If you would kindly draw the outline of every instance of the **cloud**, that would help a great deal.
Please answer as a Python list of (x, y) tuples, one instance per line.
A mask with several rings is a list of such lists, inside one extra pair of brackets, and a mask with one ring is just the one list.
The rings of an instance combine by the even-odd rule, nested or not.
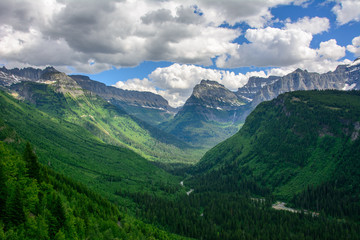
[(348, 45), (347, 48), (347, 50), (353, 53), (356, 57), (360, 56), (360, 36), (353, 38), (352, 43), (352, 45)]
[(281, 29), (268, 27), (261, 29), (248, 29), (245, 34), (245, 38), (251, 43), (246, 43), (239, 45), (237, 50), (229, 55), (225, 54), (218, 58), (216, 62), (217, 66), (231, 68), (247, 66), (268, 66), (272, 67), (293, 65), (309, 59), (313, 59), (316, 55), (316, 51), (309, 46), (312, 40), (312, 34), (301, 30), (302, 29)]
[(325, 18), (314, 17), (314, 18), (305, 17), (294, 23), (289, 22), (285, 24), (285, 28), (288, 29), (293, 29), (300, 30), (313, 34), (318, 34), (329, 30), (330, 26), (330, 24), (329, 19)]
[[(222, 23), (234, 24), (242, 21), (253, 27), (264, 27), (272, 18), (270, 9), (281, 4), (302, 4), (309, 1), (297, 0), (258, 0), (254, 1), (232, 0), (221, 2), (214, 0), (165, 0), (161, 1), (153, 0), (132, 1), (120, 0), (97, 1), (75, 0), (39, 0), (35, 1), (27, 0), (2, 0), (0, 4), (0, 45), (6, 49), (1, 52), (1, 62), (9, 64), (27, 64), (38, 66), (51, 64), (58, 68), (64, 69), (68, 66), (78, 72), (95, 73), (115, 67), (123, 67), (134, 66), (144, 61), (168, 61), (189, 64), (212, 65), (212, 59), (225, 54), (231, 54), (236, 51), (237, 45), (234, 41), (241, 35), (241, 29), (225, 28), (221, 27)], [(89, 59), (94, 63), (89, 65)]]
[(114, 86), (124, 89), (130, 90), (149, 91), (161, 95), (168, 100), (170, 105), (177, 107), (183, 105), (192, 92), (194, 86), (204, 79), (215, 80), (232, 90), (236, 90), (248, 82), (249, 77), (254, 76), (260, 76), (264, 77), (267, 75), (263, 72), (249, 72), (245, 74), (236, 74), (233, 72), (222, 70), (209, 69), (193, 65), (178, 64), (174, 64), (165, 68), (158, 68), (151, 73), (148, 77), (141, 80), (139, 79), (130, 79), (124, 82), (119, 81)]
[[(283, 28), (276, 28), (270, 27), (255, 29), (248, 29), (245, 33), (245, 37), (249, 42), (238, 46), (237, 50), (229, 54), (224, 54), (219, 57), (216, 62), (217, 66), (227, 68), (232, 68), (248, 66), (252, 66), (275, 67), (275, 69), (269, 70), (268, 74), (273, 75), (283, 75), (289, 73), (297, 68), (301, 68), (322, 73), (334, 70), (336, 66), (342, 63), (339, 59), (343, 58), (346, 53), (346, 48), (338, 45), (335, 39), (330, 40), (319, 43), (319, 49), (315, 49), (310, 46), (313, 39), (313, 35), (320, 34), (329, 30), (330, 26), (329, 20), (325, 18), (314, 17), (314, 18), (305, 17), (295, 22), (286, 21)], [(349, 51), (354, 48), (348, 47)]]
[(320, 49), (318, 50), (318, 54), (320, 54), (320, 56), (326, 58), (326, 59), (337, 60), (345, 56), (345, 54), (346, 48), (338, 45), (335, 39), (331, 39), (331, 40), (325, 42), (321, 42), (320, 45)]
[(360, 21), (360, 1), (356, 0), (334, 0), (336, 3), (332, 10), (336, 16), (336, 21), (337, 19), (338, 24), (343, 25), (348, 23), (352, 21)]

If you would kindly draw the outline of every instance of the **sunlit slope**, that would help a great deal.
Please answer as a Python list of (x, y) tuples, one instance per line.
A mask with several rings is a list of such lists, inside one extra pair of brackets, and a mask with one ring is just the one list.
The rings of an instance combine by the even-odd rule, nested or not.
[(82, 182), (112, 199), (115, 198), (113, 194), (120, 189), (125, 188), (131, 191), (158, 191), (159, 189), (178, 185), (178, 179), (158, 168), (142, 157), (129, 149), (104, 143), (101, 139), (85, 128), (65, 120), (56, 118), (16, 99), (1, 91), (0, 94), (0, 133), (1, 139), (12, 144), (15, 148), (21, 147), (23, 140), (30, 141), (33, 145), (41, 163), (45, 164), (65, 175)]
[[(59, 93), (53, 85), (48, 85), (29, 82), (25, 82), (11, 87), (31, 102), (39, 109), (57, 118), (76, 124), (85, 128), (104, 142), (113, 145), (126, 147), (136, 152), (149, 160), (153, 161), (169, 163), (192, 163), (200, 158), (192, 147), (179, 140), (175, 137), (164, 132), (148, 124), (129, 115), (120, 108), (109, 103), (100, 97), (90, 92), (81, 89), (81, 94), (74, 94), (71, 90), (64, 93)], [(62, 78), (67, 78), (65, 74)]]

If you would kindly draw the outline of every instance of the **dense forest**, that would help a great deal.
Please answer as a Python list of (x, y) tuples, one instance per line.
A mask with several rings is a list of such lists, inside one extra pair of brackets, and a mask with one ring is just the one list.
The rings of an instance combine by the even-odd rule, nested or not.
[(85, 186), (57, 173), (45, 166), (39, 164), (37, 157), (29, 143), (27, 142), (23, 155), (19, 154), (5, 143), (0, 142), (0, 154), (1, 158), (0, 167), (0, 239), (120, 239), (180, 239), (180, 237), (170, 234), (151, 225), (142, 222), (120, 212), (117, 206), (90, 190)]
[(350, 215), (337, 218), (321, 210), (319, 215), (313, 215), (300, 210), (296, 213), (275, 210), (271, 207), (275, 199), (270, 190), (259, 185), (252, 179), (236, 172), (234, 165), (228, 165), (197, 178), (184, 181), (184, 184), (190, 184), (194, 191), (176, 198), (160, 198), (150, 193), (130, 193), (126, 191), (118, 191), (117, 194), (131, 199), (137, 203), (136, 216), (146, 221), (164, 226), (166, 230), (182, 235), (199, 239), (345, 239), (358, 239), (360, 231), (360, 226), (357, 220), (352, 220)]

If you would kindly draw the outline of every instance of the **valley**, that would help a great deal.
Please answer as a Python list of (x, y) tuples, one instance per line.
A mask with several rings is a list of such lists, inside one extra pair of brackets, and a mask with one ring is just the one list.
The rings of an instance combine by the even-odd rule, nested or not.
[[(234, 93), (215, 81), (203, 80), (197, 85), (183, 107), (179, 109), (171, 108), (165, 99), (154, 94), (122, 90), (99, 83), (83, 76), (69, 76), (52, 68), (43, 69), (2, 70), (0, 81), (0, 148), (2, 156), (6, 161), (2, 167), (6, 172), (0, 199), (9, 207), (21, 181), (25, 183), (21, 188), (26, 215), (18, 222), (8, 222), (9, 217), (0, 218), (0, 236), (24, 236), (24, 229), (29, 229), (31, 220), (38, 225), (43, 220), (43, 236), (70, 238), (76, 234), (77, 238), (104, 239), (119, 236), (125, 239), (151, 238), (160, 239), (256, 239), (277, 236), (280, 240), (290, 236), (294, 239), (312, 238), (321, 239), (340, 239), (345, 234), (351, 239), (357, 239), (360, 229), (359, 221), (360, 211), (359, 187), (360, 96), (359, 91), (324, 90), (328, 88), (343, 88), (348, 85), (357, 89), (357, 65), (339, 67), (332, 73), (321, 75), (298, 70), (284, 77), (251, 78), (246, 86)], [(44, 207), (44, 200), (55, 194), (63, 206), (67, 223), (60, 225), (51, 219), (56, 213), (52, 209), (41, 211), (36, 206)], [(24, 149), (38, 158), (41, 176), (34, 180), (22, 170)], [(88, 202), (90, 207), (77, 214), (78, 199)], [(337, 79), (332, 86), (324, 85), (328, 78)], [(93, 232), (89, 230), (95, 223), (103, 226)], [(91, 219), (81, 223), (83, 213)], [(71, 224), (83, 226), (72, 231)], [(45, 184), (53, 190), (44, 193)], [(290, 89), (275, 87), (280, 83)], [(85, 192), (86, 199), (78, 196)], [(6, 217), (14, 213), (6, 212)]]
[(0, 0), (0, 240), (360, 240), (360, 0), (229, 0), (225, 1), (207, 0)]

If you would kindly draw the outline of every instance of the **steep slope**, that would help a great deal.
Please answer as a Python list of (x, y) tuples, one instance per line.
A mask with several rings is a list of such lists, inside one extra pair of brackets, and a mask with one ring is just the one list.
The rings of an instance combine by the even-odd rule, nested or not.
[(238, 129), (237, 119), (238, 117), (238, 113), (244, 104), (234, 93), (227, 89), (222, 85), (214, 81), (202, 80), (201, 83), (195, 86), (192, 94), (183, 107), (172, 120), (161, 125), (161, 128), (170, 133), (177, 136), (181, 139), (196, 146), (207, 147), (213, 146), (220, 141), (225, 139), (235, 133)]
[[(139, 118), (155, 126), (162, 122), (166, 121), (173, 117), (177, 111), (177, 109), (172, 108), (164, 98), (158, 95), (148, 92), (130, 91), (117, 88), (92, 80), (89, 77), (80, 75), (72, 75), (71, 78), (76, 81), (76, 83), (84, 89), (92, 92), (100, 96), (106, 100), (126, 110), (130, 114)], [(12, 69), (7, 69), (3, 66), (0, 70), (0, 87), (8, 87), (14, 84), (27, 81), (42, 83), (49, 83), (49, 79), (47, 79), (56, 73), (64, 75), (51, 66), (44, 69), (25, 68), (21, 69), (16, 68)], [(49, 76), (48, 73), (52, 73)]]
[[(346, 92), (331, 90), (325, 91), (301, 91), (284, 94), (269, 102), (262, 102), (248, 117), (244, 125), (239, 132), (229, 139), (223, 142), (205, 154), (197, 167), (198, 173), (221, 172), (236, 176), (240, 174), (262, 186), (267, 188), (279, 198), (286, 200), (290, 200), (297, 194), (304, 192), (308, 187), (317, 188), (329, 184), (335, 186), (338, 191), (336, 196), (340, 193), (346, 201), (340, 206), (348, 212), (358, 213), (360, 209), (359, 187), (360, 181), (359, 163), (360, 143), (360, 91), (354, 91)], [(329, 195), (319, 195), (320, 198), (337, 198)]]
[(56, 117), (79, 125), (84, 127), (105, 142), (114, 145), (123, 146), (129, 148), (152, 161), (165, 162), (173, 162), (190, 163), (199, 158), (196, 154), (194, 155), (190, 147), (175, 137), (163, 132), (156, 128), (127, 114), (125, 111), (107, 102), (93, 93), (85, 90), (72, 78), (63, 73), (57, 72), (48, 72), (42, 75), (40, 83), (26, 81), (11, 85), (9, 88), (19, 94), (20, 97), (30, 102), (43, 111)]
[(39, 164), (36, 155), (29, 144), (25, 146), (25, 151), (21, 154), (14, 150), (10, 145), (0, 141), (0, 201), (1, 205), (0, 212), (0, 238), (5, 239), (144, 239), (148, 237), (163, 239), (183, 239), (179, 237), (160, 230), (153, 226), (144, 223), (120, 212), (118, 207), (82, 185)]
[(89, 77), (80, 75), (72, 75), (71, 77), (83, 88), (96, 94), (115, 105), (119, 106), (127, 112), (132, 115), (155, 126), (169, 119), (176, 113), (176, 109), (172, 108), (164, 98), (158, 95), (148, 92), (131, 91), (125, 90), (110, 86), (106, 86), (105, 84), (92, 80)]
[(118, 197), (114, 193), (120, 189), (127, 189), (131, 191), (153, 191), (157, 192), (161, 188), (173, 186), (178, 186), (178, 179), (156, 167), (147, 160), (130, 150), (126, 148), (106, 144), (85, 128), (65, 120), (57, 118), (20, 101), (13, 98), (7, 94), (1, 91), (0, 94), (0, 134), (1, 140), (10, 143), (16, 148), (21, 147), (22, 139), (29, 141), (34, 145), (37, 154), (41, 163), (46, 164), (58, 172), (82, 182), (93, 189), (107, 197), (119, 201), (124, 201)]

